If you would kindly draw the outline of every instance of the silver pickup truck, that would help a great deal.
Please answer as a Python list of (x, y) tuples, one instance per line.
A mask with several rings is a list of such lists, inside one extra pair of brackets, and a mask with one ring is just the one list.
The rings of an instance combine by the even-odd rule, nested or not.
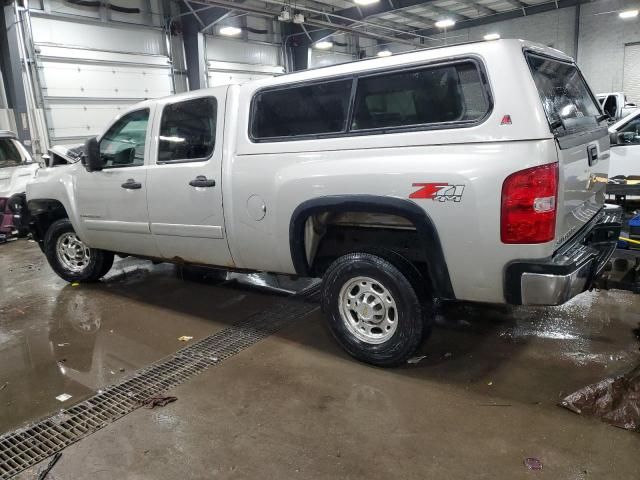
[(176, 263), (212, 266), (226, 270), (271, 272), (323, 278), (323, 306), (332, 333), (347, 352), (358, 359), (380, 366), (398, 365), (412, 355), (431, 329), (434, 301), (457, 300), (535, 305), (558, 305), (589, 288), (613, 252), (620, 228), (619, 213), (604, 206), (610, 142), (603, 112), (572, 59), (558, 51), (525, 41), (501, 40), (413, 52), (197, 91), (134, 105), (115, 120), (102, 135), (87, 142), (85, 158), (77, 164), (40, 170), (27, 189), (29, 223), (52, 268), (66, 281), (96, 281), (109, 271), (116, 253)]

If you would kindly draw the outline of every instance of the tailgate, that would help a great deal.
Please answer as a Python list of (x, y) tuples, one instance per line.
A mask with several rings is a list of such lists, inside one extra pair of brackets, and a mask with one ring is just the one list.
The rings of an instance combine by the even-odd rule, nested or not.
[(576, 65), (570, 62), (532, 53), (524, 52), (541, 99), (550, 127), (556, 138), (559, 164), (559, 180), (556, 234), (556, 241), (558, 246), (569, 239), (594, 217), (604, 204), (609, 161), (609, 141), (607, 127), (602, 123), (602, 113), (598, 104)]

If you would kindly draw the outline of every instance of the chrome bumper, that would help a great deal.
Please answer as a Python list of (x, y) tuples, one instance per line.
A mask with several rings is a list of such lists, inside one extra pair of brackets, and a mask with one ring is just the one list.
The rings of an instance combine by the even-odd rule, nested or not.
[(601, 273), (615, 251), (622, 224), (622, 208), (615, 206), (607, 206), (572, 239), (564, 245), (550, 258), (538, 260), (522, 260), (511, 262), (507, 267), (505, 273), (505, 297), (509, 303), (525, 305), (559, 305), (590, 288)]

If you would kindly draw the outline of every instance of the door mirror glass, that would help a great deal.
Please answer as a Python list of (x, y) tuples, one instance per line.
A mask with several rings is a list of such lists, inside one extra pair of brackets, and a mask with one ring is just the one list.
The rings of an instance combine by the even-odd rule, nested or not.
[(611, 132), (609, 133), (610, 141), (610, 145), (617, 145), (618, 143), (618, 132)]
[(104, 163), (100, 155), (100, 151), (99, 144), (96, 137), (92, 137), (86, 141), (84, 151), (84, 156), (82, 157), (82, 161), (86, 168), (88, 172), (99, 171), (104, 168)]

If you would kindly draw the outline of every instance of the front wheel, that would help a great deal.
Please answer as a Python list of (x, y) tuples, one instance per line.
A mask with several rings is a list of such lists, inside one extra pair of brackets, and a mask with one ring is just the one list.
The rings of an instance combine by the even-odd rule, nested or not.
[(98, 280), (108, 272), (113, 264), (114, 257), (112, 253), (97, 249), (90, 248), (81, 241), (74, 230), (70, 221), (66, 218), (55, 221), (48, 229), (44, 240), (44, 252), (51, 267), (60, 277), (69, 282), (94, 282)]
[(328, 323), (331, 331), (339, 343), (349, 354), (357, 359), (374, 365), (387, 367), (396, 366), (405, 362), (415, 353), (423, 338), (424, 329), (430, 322), (425, 322), (423, 308), (416, 292), (417, 287), (401, 264), (396, 265), (381, 257), (366, 253), (352, 253), (339, 258), (331, 264), (323, 279), (322, 300), (323, 309), (328, 316)]

